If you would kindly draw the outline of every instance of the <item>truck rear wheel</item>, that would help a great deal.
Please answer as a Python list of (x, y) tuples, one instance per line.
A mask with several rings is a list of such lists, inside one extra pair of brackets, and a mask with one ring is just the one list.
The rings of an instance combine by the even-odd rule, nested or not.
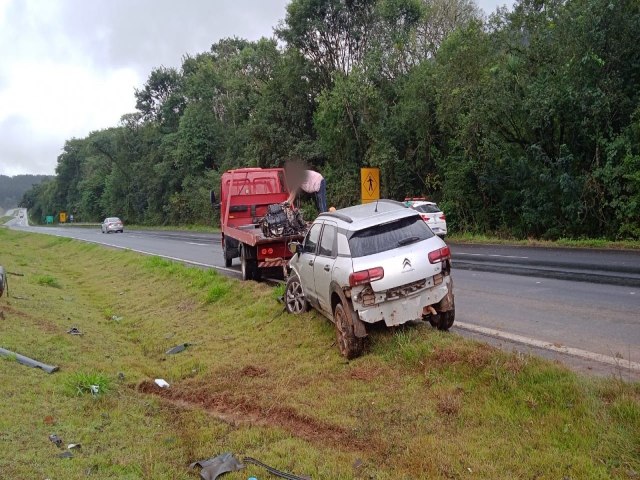
[(249, 258), (249, 254), (248, 249), (251, 248), (243, 244), (240, 248), (241, 272), (242, 276), (242, 280), (246, 281), (249, 280), (258, 280), (260, 276), (258, 271), (257, 262), (256, 258)]
[(223, 247), (223, 254), (225, 267), (229, 268), (230, 267), (232, 266), (232, 258), (229, 251), (226, 238), (222, 241)]

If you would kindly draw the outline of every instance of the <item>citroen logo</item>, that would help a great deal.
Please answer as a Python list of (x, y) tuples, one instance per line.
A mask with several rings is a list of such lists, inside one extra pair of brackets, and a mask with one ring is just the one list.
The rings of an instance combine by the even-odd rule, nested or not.
[(407, 258), (405, 258), (403, 262), (403, 269), (410, 268), (412, 267), (410, 260)]

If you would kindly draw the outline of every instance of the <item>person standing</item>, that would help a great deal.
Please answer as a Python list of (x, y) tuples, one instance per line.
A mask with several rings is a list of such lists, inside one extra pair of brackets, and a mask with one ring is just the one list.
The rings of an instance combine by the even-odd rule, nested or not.
[(326, 189), (326, 182), (323, 176), (318, 172), (311, 170), (305, 170), (304, 179), (298, 188), (293, 188), (290, 194), (288, 201), (292, 205), (299, 191), (301, 190), (309, 194), (315, 194), (316, 202), (317, 207), (320, 213), (327, 212)]

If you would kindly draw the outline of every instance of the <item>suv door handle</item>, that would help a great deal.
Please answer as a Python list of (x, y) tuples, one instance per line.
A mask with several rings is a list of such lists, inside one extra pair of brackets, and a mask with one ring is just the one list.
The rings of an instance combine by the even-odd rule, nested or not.
[(330, 271), (330, 267), (328, 264), (324, 266), (324, 270), (328, 272)]
[(309, 260), (308, 264), (311, 266), (313, 266), (314, 262), (314, 260)]

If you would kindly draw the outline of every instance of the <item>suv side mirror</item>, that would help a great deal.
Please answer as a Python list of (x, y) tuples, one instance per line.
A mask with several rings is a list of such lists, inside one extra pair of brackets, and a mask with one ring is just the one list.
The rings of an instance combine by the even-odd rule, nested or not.
[(299, 254), (302, 252), (302, 245), (298, 242), (292, 242), (288, 244), (288, 247), (291, 253), (296, 254), (296, 253)]

